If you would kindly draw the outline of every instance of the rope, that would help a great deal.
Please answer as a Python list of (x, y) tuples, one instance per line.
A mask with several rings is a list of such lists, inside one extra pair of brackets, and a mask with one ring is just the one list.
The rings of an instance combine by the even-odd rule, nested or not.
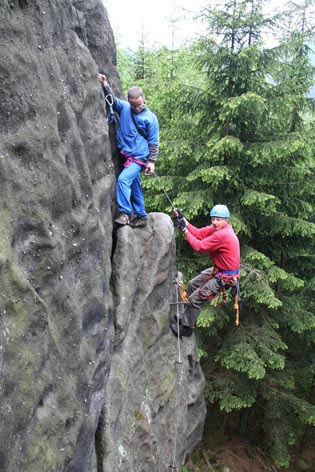
[(179, 289), (177, 284), (176, 296), (176, 300), (177, 308), (176, 312), (177, 322), (177, 328), (178, 336), (177, 334), (178, 354), (178, 359), (175, 363), (179, 365), (178, 381), (179, 387), (177, 397), (177, 407), (176, 422), (174, 436), (174, 443), (173, 458), (172, 465), (169, 466), (169, 469), (172, 470), (177, 471), (176, 463), (177, 447), (177, 438), (178, 434), (179, 422), (180, 411), (182, 391), (183, 375), (183, 364), (181, 356), (180, 335), (180, 328), (179, 305)]
[(161, 188), (170, 204), (173, 210), (175, 209), (173, 204), (164, 187), (160, 179), (156, 173), (155, 171), (154, 174)]
[(242, 302), (240, 290), (240, 285), (239, 281), (238, 281), (236, 293), (234, 297), (234, 308), (236, 313), (236, 317), (235, 322), (236, 326), (239, 326), (239, 315), (242, 308)]

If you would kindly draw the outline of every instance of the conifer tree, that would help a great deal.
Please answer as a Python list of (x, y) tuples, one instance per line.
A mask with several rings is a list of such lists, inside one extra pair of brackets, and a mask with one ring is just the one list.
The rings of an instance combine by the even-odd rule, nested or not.
[[(314, 389), (315, 293), (314, 260), (315, 210), (314, 154), (314, 99), (309, 95), (315, 74), (309, 56), (314, 26), (314, 0), (307, 0), (301, 5), (290, 3), (289, 13), (271, 17), (264, 16), (262, 8), (266, 2), (255, 0), (227, 0), (220, 9), (209, 8), (204, 12), (209, 32), (195, 44), (177, 51), (160, 50), (149, 53), (151, 73), (144, 78), (142, 84), (152, 109), (158, 114), (161, 128), (161, 149), (157, 168), (165, 189), (190, 220), (198, 226), (209, 224), (209, 209), (216, 203), (227, 203), (232, 213), (231, 222), (241, 241), (243, 307), (240, 326), (234, 326), (233, 304), (229, 303), (220, 310), (214, 301), (203, 310), (198, 322), (198, 333), (207, 381), (206, 396), (210, 406), (216, 402), (227, 419), (230, 412), (239, 410), (239, 431), (258, 441), (280, 466), (289, 466), (289, 445), (303, 440), (309, 425), (315, 425)], [(180, 233), (176, 242), (180, 268), (188, 279), (210, 264), (206, 257), (194, 254)], [(149, 209), (169, 212), (171, 208), (156, 179), (143, 180)], [(278, 46), (271, 48), (262, 42), (267, 30), (281, 32)]]
[[(308, 95), (313, 79), (313, 69), (309, 60), (307, 44), (310, 31), (290, 30), (290, 34), (280, 46), (271, 50), (262, 47), (260, 42), (266, 25), (276, 25), (276, 18), (269, 20), (261, 15), (262, 2), (233, 0), (225, 3), (223, 11), (207, 10), (209, 29), (216, 37), (208, 36), (200, 40), (197, 49), (199, 68), (205, 76), (205, 88), (193, 100), (196, 121), (193, 136), (202, 136), (203, 148), (195, 148), (193, 161), (175, 201), (190, 216), (197, 216), (200, 222), (203, 210), (218, 202), (228, 204), (233, 214), (232, 223), (240, 237), (242, 249), (242, 288), (244, 303), (241, 326), (233, 329), (228, 309), (219, 312), (214, 305), (203, 311), (198, 323), (209, 332), (202, 340), (208, 345), (208, 335), (212, 335), (211, 346), (205, 368), (208, 374), (207, 397), (210, 402), (218, 401), (222, 410), (228, 412), (240, 408), (242, 430), (258, 437), (263, 433), (266, 447), (278, 465), (287, 466), (289, 462), (288, 445), (297, 442), (308, 424), (315, 424), (315, 409), (299, 387), (313, 371), (315, 313), (312, 298), (311, 260), (314, 253), (314, 145), (312, 137), (313, 104)], [(306, 340), (307, 349), (302, 352), (297, 348)], [(301, 379), (301, 363), (306, 377)], [(253, 426), (259, 423), (259, 430)]]

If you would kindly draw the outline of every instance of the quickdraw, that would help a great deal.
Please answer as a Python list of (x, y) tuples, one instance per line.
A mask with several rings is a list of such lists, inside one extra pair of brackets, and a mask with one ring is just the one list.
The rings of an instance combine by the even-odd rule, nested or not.
[(118, 123), (117, 118), (115, 113), (113, 109), (114, 100), (112, 95), (110, 94), (109, 94), (105, 96), (105, 100), (109, 108), (109, 111), (106, 120), (108, 124), (110, 124), (114, 123), (116, 126)]

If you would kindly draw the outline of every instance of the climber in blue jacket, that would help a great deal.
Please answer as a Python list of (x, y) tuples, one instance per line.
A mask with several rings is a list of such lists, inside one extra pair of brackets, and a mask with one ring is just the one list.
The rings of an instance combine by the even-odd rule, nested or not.
[(124, 225), (129, 224), (134, 227), (141, 227), (146, 225), (147, 221), (147, 214), (145, 210), (144, 198), (141, 186), (140, 173), (144, 168), (146, 174), (152, 174), (155, 169), (155, 162), (157, 158), (159, 147), (159, 127), (157, 117), (147, 108), (144, 95), (142, 89), (137, 86), (131, 87), (128, 92), (128, 101), (122, 100), (114, 96), (104, 74), (99, 74), (99, 79), (106, 97), (111, 96), (113, 99), (113, 108), (120, 118), (117, 133), (117, 144), (119, 152), (123, 155), (125, 159), (124, 168), (118, 177), (116, 193), (119, 215), (115, 222), (120, 225)]

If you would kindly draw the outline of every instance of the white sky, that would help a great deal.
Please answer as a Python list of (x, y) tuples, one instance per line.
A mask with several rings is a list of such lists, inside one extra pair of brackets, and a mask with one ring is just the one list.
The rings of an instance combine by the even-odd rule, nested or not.
[[(195, 35), (198, 30), (198, 22), (194, 20), (194, 16), (201, 11), (202, 7), (210, 2), (205, 0), (103, 0), (114, 33), (116, 45), (123, 48), (138, 49), (141, 38), (145, 37), (147, 45), (152, 46), (153, 44), (178, 47), (185, 39), (189, 39)], [(172, 26), (171, 18), (178, 19)]]
[[(145, 44), (146, 48), (156, 45), (176, 48), (182, 45), (185, 40), (191, 39), (201, 31), (201, 25), (196, 19), (196, 14), (200, 13), (203, 7), (212, 3), (219, 3), (219, 0), (103, 0), (114, 33), (116, 45), (123, 48), (137, 49), (140, 44), (141, 38), (145, 38)], [(270, 0), (270, 7), (275, 10), (284, 4), (286, 0)], [(176, 22), (171, 23), (171, 19), (176, 20)]]

